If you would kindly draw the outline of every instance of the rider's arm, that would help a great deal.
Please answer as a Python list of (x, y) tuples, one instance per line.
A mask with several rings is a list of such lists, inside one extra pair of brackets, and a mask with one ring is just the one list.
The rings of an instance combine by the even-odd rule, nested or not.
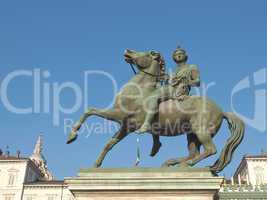
[(179, 81), (177, 77), (175, 75), (174, 78), (173, 76), (169, 82), (173, 87), (174, 87), (179, 84)]
[(197, 66), (195, 65), (191, 66), (192, 69), (191, 70), (191, 80), (189, 82), (190, 86), (192, 86), (199, 87), (200, 85), (200, 74)]

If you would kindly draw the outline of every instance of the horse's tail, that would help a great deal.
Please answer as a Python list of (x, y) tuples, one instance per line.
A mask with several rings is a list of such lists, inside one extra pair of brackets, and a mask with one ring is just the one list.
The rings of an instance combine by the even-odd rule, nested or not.
[(223, 149), (219, 158), (214, 164), (215, 165), (211, 166), (211, 171), (217, 173), (221, 171), (229, 164), (232, 159), (232, 156), (234, 152), (239, 145), (242, 141), (244, 136), (245, 129), (245, 125), (243, 121), (235, 115), (232, 113), (223, 113), (224, 115), (224, 119), (226, 119), (228, 123), (229, 128), (231, 132), (231, 137), (227, 140), (226, 144)]

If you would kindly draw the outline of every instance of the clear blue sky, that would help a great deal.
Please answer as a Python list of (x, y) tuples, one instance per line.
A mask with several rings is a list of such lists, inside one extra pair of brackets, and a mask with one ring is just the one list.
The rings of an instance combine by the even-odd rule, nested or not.
[[(267, 66), (267, 24), (266, 1), (191, 1), (143, 1), (139, 0), (131, 1), (91, 1), (87, 0), (79, 1), (60, 0), (56, 1), (47, 0), (43, 1), (0, 1), (0, 82), (11, 72), (20, 69), (31, 70), (35, 68), (50, 71), (51, 77), (45, 80), (49, 83), (71, 81), (76, 83), (82, 87), (83, 71), (88, 70), (103, 70), (113, 75), (121, 86), (131, 78), (132, 72), (128, 66), (123, 60), (123, 50), (129, 48), (143, 51), (153, 49), (161, 52), (165, 58), (168, 68), (173, 68), (174, 64), (171, 59), (171, 54), (178, 43), (187, 49), (190, 56), (189, 62), (199, 65), (202, 81), (208, 83), (212, 81), (216, 81), (216, 86), (210, 90), (208, 95), (226, 111), (231, 111), (230, 103), (230, 97), (232, 89), (241, 79)], [(91, 166), (106, 142), (113, 134), (93, 135), (86, 139), (83, 135), (75, 144), (65, 145), (66, 139), (63, 128), (63, 123), (58, 127), (53, 126), (52, 119), (52, 114), (37, 114), (19, 115), (8, 112), (1, 102), (0, 107), (0, 129), (1, 135), (0, 146), (3, 150), (7, 144), (13, 154), (19, 148), (24, 155), (30, 155), (39, 132), (43, 132), (45, 140), (45, 155), (49, 163), (49, 167), (57, 178), (76, 175), (79, 168)], [(165, 159), (186, 155), (186, 141), (184, 136), (173, 138), (162, 138), (163, 146), (157, 158), (149, 158), (149, 152), (152, 144), (150, 135), (145, 135), (140, 137), (142, 156), (141, 166), (149, 166), (158, 167)], [(227, 176), (231, 175), (244, 154), (258, 154), (263, 149), (267, 150), (267, 134), (247, 125), (245, 140), (235, 154), (233, 163), (223, 171)], [(136, 135), (131, 135), (113, 149), (104, 162), (104, 167), (132, 167), (136, 157)], [(9, 87), (9, 97), (12, 103), (23, 107), (31, 105), (33, 96), (31, 79), (26, 77), (15, 80)], [(109, 81), (99, 78), (93, 78), (89, 86), (89, 104), (98, 107), (102, 107), (109, 103), (112, 98)], [(236, 108), (240, 113), (252, 118), (254, 106), (254, 88), (250, 88), (235, 96)], [(230, 135), (225, 122), (216, 139), (216, 144), (221, 146)], [(66, 91), (61, 100), (65, 106), (71, 106), (74, 100), (72, 92)], [(61, 119), (68, 118), (78, 119), (83, 108), (71, 115), (61, 115)], [(215, 156), (199, 165), (206, 165), (217, 159)], [(88, 123), (103, 120), (95, 118)], [(267, 88), (265, 84), (259, 88)]]

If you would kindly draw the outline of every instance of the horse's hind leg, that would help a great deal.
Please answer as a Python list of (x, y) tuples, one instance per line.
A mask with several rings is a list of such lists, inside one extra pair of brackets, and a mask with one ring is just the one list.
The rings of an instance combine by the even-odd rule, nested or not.
[(199, 141), (203, 146), (204, 148), (204, 152), (199, 154), (195, 156), (191, 159), (186, 162), (188, 165), (192, 166), (196, 164), (206, 158), (217, 153), (216, 147), (212, 140), (212, 138), (211, 134), (203, 132), (200, 132), (196, 134), (196, 135)]
[(185, 159), (182, 161), (180, 162), (186, 162), (186, 161), (191, 159), (200, 154), (200, 145), (201, 145), (197, 137), (192, 133), (187, 135), (188, 145), (189, 156)]
[(97, 168), (101, 166), (104, 159), (108, 152), (127, 135), (128, 132), (127, 129), (122, 126), (122, 127), (112, 138), (105, 146), (100, 155), (96, 161), (94, 165), (94, 167), (98, 167)]
[(180, 158), (172, 159), (171, 159), (167, 161), (163, 164), (163, 167), (167, 167), (172, 166), (179, 164), (184, 163), (189, 160), (195, 157), (195, 156), (199, 155), (200, 151), (200, 144), (197, 137), (192, 133), (187, 135), (187, 139), (188, 143), (187, 147), (189, 152), (189, 156)]
[(93, 108), (89, 108), (81, 117), (79, 121), (73, 126), (72, 131), (70, 134), (67, 142), (68, 144), (76, 140), (77, 138), (77, 131), (81, 128), (82, 124), (86, 121), (87, 118), (93, 115), (94, 115), (110, 120), (115, 121), (119, 123), (121, 123), (123, 119), (122, 116), (121, 112), (118, 110), (113, 109), (109, 110), (99, 109)]

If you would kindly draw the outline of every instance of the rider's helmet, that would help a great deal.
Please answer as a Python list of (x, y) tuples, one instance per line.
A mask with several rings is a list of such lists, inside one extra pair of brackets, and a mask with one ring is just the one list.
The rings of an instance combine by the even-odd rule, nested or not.
[(172, 55), (173, 60), (178, 64), (184, 62), (186, 62), (188, 58), (186, 51), (179, 46), (175, 49), (175, 50)]

